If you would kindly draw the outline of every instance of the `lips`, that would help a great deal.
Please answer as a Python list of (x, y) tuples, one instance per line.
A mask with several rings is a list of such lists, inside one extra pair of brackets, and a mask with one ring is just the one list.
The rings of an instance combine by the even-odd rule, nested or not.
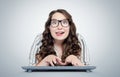
[(61, 31), (57, 32), (56, 33), (57, 36), (61, 36), (66, 32)]

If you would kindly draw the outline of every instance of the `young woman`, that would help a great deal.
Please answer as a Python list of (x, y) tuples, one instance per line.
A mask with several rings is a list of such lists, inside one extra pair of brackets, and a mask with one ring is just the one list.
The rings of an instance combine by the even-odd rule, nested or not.
[(40, 47), (39, 52), (37, 52), (35, 56), (37, 61), (36, 64), (36, 66), (65, 66), (69, 65), (78, 66), (83, 66), (84, 64), (82, 63), (80, 57), (81, 59), (81, 44), (78, 39), (76, 32), (76, 28), (74, 23), (72, 19), (72, 17), (66, 10), (62, 9), (58, 9), (56, 10), (52, 10), (54, 11), (50, 12), (48, 19), (45, 24), (45, 29), (43, 33), (42, 34), (41, 46)]

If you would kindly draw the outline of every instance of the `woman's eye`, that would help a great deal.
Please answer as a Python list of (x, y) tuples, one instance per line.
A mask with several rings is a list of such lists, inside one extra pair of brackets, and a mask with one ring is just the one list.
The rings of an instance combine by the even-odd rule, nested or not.
[(53, 24), (53, 25), (58, 23), (56, 21), (52, 21), (51, 24)]
[(57, 24), (57, 23), (53, 21), (52, 23), (51, 21), (51, 25), (53, 25)]
[(53, 24), (57, 24), (58, 23), (54, 21)]
[(68, 21), (64, 20), (66, 21), (63, 21), (63, 24), (68, 24)]

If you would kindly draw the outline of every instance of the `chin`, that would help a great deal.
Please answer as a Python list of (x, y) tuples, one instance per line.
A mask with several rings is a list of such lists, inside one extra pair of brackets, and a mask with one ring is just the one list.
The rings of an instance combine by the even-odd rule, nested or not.
[(56, 34), (52, 36), (54, 37), (53, 38), (56, 40), (62, 41), (66, 39), (68, 36), (69, 35), (65, 35), (57, 36)]
[(55, 40), (64, 41), (66, 39), (64, 38), (55, 38)]

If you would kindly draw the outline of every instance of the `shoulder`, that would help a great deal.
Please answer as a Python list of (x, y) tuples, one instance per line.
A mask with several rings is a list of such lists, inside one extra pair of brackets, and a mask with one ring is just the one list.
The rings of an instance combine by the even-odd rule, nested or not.
[(40, 34), (37, 34), (34, 40), (34, 44), (39, 46), (40, 44), (41, 46), (41, 42), (43, 37), (42, 38), (42, 33), (38, 33)]
[(82, 49), (86, 47), (86, 43), (84, 38), (81, 34), (77, 33), (77, 36), (80, 43), (80, 45), (82, 48)]
[(42, 40), (42, 34), (40, 33), (36, 35), (35, 40)]
[(77, 35), (79, 41), (80, 41), (84, 39), (82, 35), (79, 33), (75, 34)]

